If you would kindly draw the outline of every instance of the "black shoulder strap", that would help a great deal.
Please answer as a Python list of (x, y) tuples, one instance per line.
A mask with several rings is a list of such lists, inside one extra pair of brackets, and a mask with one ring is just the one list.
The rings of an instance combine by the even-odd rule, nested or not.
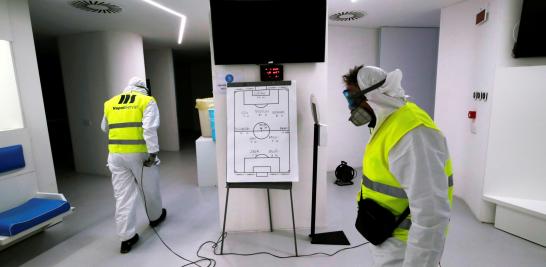
[(398, 218), (395, 225), (396, 225), (397, 228), (407, 217), (410, 213), (410, 210), (409, 205)]

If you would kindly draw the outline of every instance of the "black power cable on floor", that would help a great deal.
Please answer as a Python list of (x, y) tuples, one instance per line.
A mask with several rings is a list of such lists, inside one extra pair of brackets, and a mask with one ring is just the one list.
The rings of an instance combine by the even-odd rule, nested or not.
[[(216, 260), (200, 255), (200, 252), (205, 245), (210, 244), (213, 249), (214, 255), (219, 256), (245, 256), (268, 255), (276, 258), (283, 259), (296, 258), (318, 256), (320, 255), (330, 257), (334, 256), (342, 251), (354, 249), (365, 245), (370, 242), (364, 242), (358, 245), (350, 247), (340, 249), (332, 253), (316, 252), (316, 253), (296, 255), (290, 256), (281, 256), (266, 252), (244, 253), (227, 253), (219, 254), (216, 250), (220, 242), (224, 241), (227, 235), (226, 232), (223, 236), (221, 235), (216, 242), (212, 241), (207, 241), (201, 244), (196, 252), (196, 256), (201, 259), (194, 261), (190, 260), (184, 257), (177, 253), (169, 246), (166, 243), (161, 237), (155, 228), (151, 227), (152, 229), (159, 239), (168, 250), (179, 258), (189, 263), (181, 266), (183, 267), (195, 265), (195, 266), (204, 267), (197, 263), (208, 262), (207, 267), (216, 267)], [(146, 215), (149, 221), (151, 221), (148, 213), (145, 195), (143, 185), (143, 174), (144, 166), (142, 166), (141, 174), (140, 178), (142, 183), (138, 183), (136, 176), (132, 175), (135, 177), (135, 182), (137, 186), (141, 191), (143, 197), (145, 210)]]
[[(216, 248), (217, 248), (222, 239), (225, 240), (227, 233), (225, 233), (224, 236), (220, 236), (216, 242), (212, 241), (207, 241), (201, 244), (198, 249), (196, 253), (197, 257), (204, 259), (210, 259), (200, 255), (200, 252), (204, 246), (208, 244), (212, 244), (213, 251), (214, 255), (221, 256), (249, 256), (264, 255), (268, 255), (280, 259), (298, 258), (307, 257), (317, 256), (321, 255), (324, 256), (331, 257), (343, 251), (348, 250), (354, 249), (365, 245), (370, 242), (364, 242), (358, 245), (350, 247), (340, 249), (332, 253), (316, 252), (317, 253), (295, 255), (289, 256), (281, 256), (277, 255), (267, 252), (243, 253), (225, 253), (221, 254), (217, 252)], [(183, 267), (190, 266), (192, 263), (181, 266)]]
[[(179, 258), (189, 263), (183, 266), (187, 266), (194, 265), (200, 267), (204, 267), (198, 264), (200, 262), (208, 262), (208, 263), (207, 267), (212, 267), (216, 266), (216, 261), (213, 259), (208, 258), (204, 257), (199, 257), (202, 259), (195, 261), (193, 261), (186, 258), (182, 256), (176, 252), (168, 245), (166, 243), (159, 234), (155, 228), (156, 227), (151, 227), (154, 232), (159, 239), (168, 250)], [(146, 199), (143, 186), (143, 176), (144, 164), (141, 169), (141, 173), (140, 177), (141, 183), (138, 182), (135, 175), (133, 174), (134, 179), (136, 184), (137, 184), (137, 188), (139, 188), (142, 194), (144, 203), (145, 211), (148, 221), (152, 221), (149, 216), (147, 208)]]

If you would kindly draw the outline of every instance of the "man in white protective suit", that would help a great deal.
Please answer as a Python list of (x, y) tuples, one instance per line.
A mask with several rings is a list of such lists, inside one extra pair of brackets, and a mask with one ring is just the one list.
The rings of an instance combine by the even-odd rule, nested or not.
[(136, 232), (136, 208), (139, 192), (142, 194), (150, 226), (154, 228), (166, 219), (166, 209), (162, 208), (162, 201), (159, 186), (159, 159), (157, 155), (159, 148), (157, 132), (160, 122), (159, 111), (155, 99), (151, 96), (145, 82), (137, 77), (130, 79), (128, 86), (120, 94), (113, 97), (104, 103), (104, 115), (101, 127), (103, 131), (108, 132), (108, 167), (112, 174), (112, 181), (116, 203), (115, 220), (119, 237), (121, 241), (120, 253), (128, 253), (139, 238)]
[(399, 69), (389, 73), (377, 67), (369, 66), (360, 66), (353, 69), (343, 77), (347, 89), (343, 91), (351, 111), (350, 121), (357, 126), (369, 125), (371, 136), (366, 148), (363, 160), (363, 173), (361, 189), (357, 198), (358, 203), (357, 230), (374, 245), (370, 245), (375, 267), (435, 267), (439, 265), (443, 251), (450, 217), (453, 189), (452, 166), (445, 138), (426, 112), (408, 100), (401, 85), (402, 73)]

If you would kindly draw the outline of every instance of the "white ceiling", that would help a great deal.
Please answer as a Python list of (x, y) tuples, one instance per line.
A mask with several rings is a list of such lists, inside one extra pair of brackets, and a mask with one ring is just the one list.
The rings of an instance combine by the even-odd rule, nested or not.
[(440, 23), (440, 8), (464, 1), (462, 0), (358, 0), (354, 3), (350, 0), (328, 0), (328, 15), (343, 11), (365, 11), (368, 15), (358, 20), (350, 22), (337, 22), (329, 21), (329, 25), (337, 25), (359, 27), (376, 28), (386, 26), (413, 27), (438, 27)]
[(69, 4), (72, 0), (29, 0), (32, 23), (34, 31), (40, 35), (61, 35), (97, 31), (121, 31), (138, 33), (144, 37), (146, 47), (166, 47), (179, 48), (185, 50), (208, 49), (209, 43), (209, 34), (208, 30), (209, 18), (209, 0), (155, 0), (159, 3), (187, 16), (187, 22), (182, 45), (177, 44), (180, 22), (180, 18), (152, 6), (139, 0), (100, 0), (100, 1), (118, 5), (123, 9), (120, 13), (112, 14), (105, 14), (89, 12), (74, 8)]
[[(85, 32), (100, 31), (125, 31), (138, 33), (144, 37), (146, 47), (170, 47), (186, 51), (208, 50), (209, 42), (208, 26), (209, 22), (209, 0), (155, 0), (158, 2), (174, 10), (187, 16), (187, 24), (182, 45), (177, 45), (177, 39), (180, 22), (179, 18), (149, 5), (139, 0), (99, 0), (120, 6), (124, 10), (116, 14), (101, 14), (83, 11), (69, 5), (70, 0), (30, 0), (31, 19), (35, 32), (40, 35), (61, 35)], [(367, 16), (356, 21), (348, 22), (335, 22), (329, 21), (329, 25), (337, 25), (374, 28), (384, 26), (425, 27), (439, 25), (440, 13), (439, 8), (463, 1), (461, 0), (358, 0), (354, 3), (349, 0), (328, 0), (328, 15), (341, 11), (358, 10), (368, 12)]]

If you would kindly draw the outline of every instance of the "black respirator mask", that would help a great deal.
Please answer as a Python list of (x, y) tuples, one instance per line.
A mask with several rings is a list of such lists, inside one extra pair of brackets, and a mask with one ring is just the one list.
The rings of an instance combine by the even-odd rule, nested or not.
[(349, 109), (351, 110), (351, 115), (348, 119), (356, 126), (362, 126), (368, 124), (370, 125), (368, 126), (374, 128), (376, 119), (374, 114), (371, 112), (360, 106), (363, 101), (367, 101), (365, 94), (382, 86), (386, 82), (383, 79), (382, 81), (368, 88), (357, 93), (351, 93), (348, 89), (343, 91), (343, 93), (348, 102)]

